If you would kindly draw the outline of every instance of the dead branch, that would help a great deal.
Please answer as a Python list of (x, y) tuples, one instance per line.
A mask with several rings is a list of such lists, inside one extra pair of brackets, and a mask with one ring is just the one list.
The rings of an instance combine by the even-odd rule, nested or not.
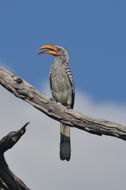
[(17, 131), (13, 131), (11, 132), (0, 140), (0, 190), (30, 190), (19, 178), (15, 176), (9, 168), (4, 157), (4, 153), (9, 149), (13, 147), (18, 141), (26, 131), (26, 126), (31, 122), (27, 122), (21, 129)]
[(107, 135), (116, 137), (121, 139), (126, 140), (126, 126), (112, 122), (101, 119), (99, 119), (93, 118), (81, 113), (67, 108), (61, 105), (61, 104), (51, 100), (46, 96), (42, 93), (40, 92), (30, 84), (18, 76), (17, 76), (6, 69), (0, 67), (0, 84), (16, 96), (24, 100), (36, 108), (50, 117), (56, 120), (69, 125), (69, 126), (78, 128), (79, 129), (86, 131), (93, 134), (102, 135)]

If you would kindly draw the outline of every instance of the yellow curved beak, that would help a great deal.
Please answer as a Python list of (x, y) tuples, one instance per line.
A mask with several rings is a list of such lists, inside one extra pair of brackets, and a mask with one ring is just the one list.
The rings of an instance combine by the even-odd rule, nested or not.
[(48, 49), (50, 50), (48, 50), (42, 51), (37, 54), (41, 55), (39, 54), (45, 54), (46, 53), (51, 54), (56, 56), (59, 55), (58, 52), (58, 48), (55, 46), (51, 44), (46, 44), (44, 45), (39, 47), (39, 50)]

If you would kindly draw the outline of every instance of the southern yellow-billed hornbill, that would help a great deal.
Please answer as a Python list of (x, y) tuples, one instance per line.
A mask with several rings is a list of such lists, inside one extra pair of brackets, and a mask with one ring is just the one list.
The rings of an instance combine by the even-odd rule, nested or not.
[[(71, 71), (68, 66), (69, 60), (69, 56), (66, 49), (64, 47), (50, 44), (47, 44), (42, 46), (38, 49), (40, 50), (47, 49), (44, 51), (40, 51), (39, 54), (44, 54), (46, 53), (54, 55), (56, 57), (53, 64), (51, 65), (50, 74), (50, 86), (52, 94), (53, 97), (55, 101), (60, 102), (60, 103), (68, 108), (73, 108), (74, 104), (74, 98), (75, 94), (74, 85), (73, 79)], [(71, 152), (70, 135), (70, 127), (62, 123), (60, 123), (60, 159), (69, 161), (71, 156)]]

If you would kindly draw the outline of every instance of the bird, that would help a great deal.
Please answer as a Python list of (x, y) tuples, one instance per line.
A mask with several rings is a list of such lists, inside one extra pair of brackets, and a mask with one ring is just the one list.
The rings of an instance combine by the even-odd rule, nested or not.
[[(52, 55), (56, 57), (55, 58), (53, 64), (51, 65), (49, 75), (50, 87), (54, 101), (59, 102), (64, 106), (68, 108), (69, 109), (73, 109), (75, 97), (75, 87), (72, 73), (69, 67), (69, 55), (67, 49), (61, 46), (57, 45), (50, 44), (46, 44), (39, 47), (39, 55), (47, 53)], [(70, 128), (67, 124), (61, 123), (60, 124), (60, 159), (63, 160), (69, 161), (71, 157), (71, 149), (70, 132)]]

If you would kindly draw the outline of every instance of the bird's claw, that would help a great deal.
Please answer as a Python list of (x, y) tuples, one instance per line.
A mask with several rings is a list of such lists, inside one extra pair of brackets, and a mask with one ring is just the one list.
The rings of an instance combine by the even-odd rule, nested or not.
[(66, 105), (67, 109), (71, 109), (71, 105), (67, 105), (67, 107)]
[(56, 102), (54, 98), (52, 97), (51, 96), (50, 101), (52, 101)]

